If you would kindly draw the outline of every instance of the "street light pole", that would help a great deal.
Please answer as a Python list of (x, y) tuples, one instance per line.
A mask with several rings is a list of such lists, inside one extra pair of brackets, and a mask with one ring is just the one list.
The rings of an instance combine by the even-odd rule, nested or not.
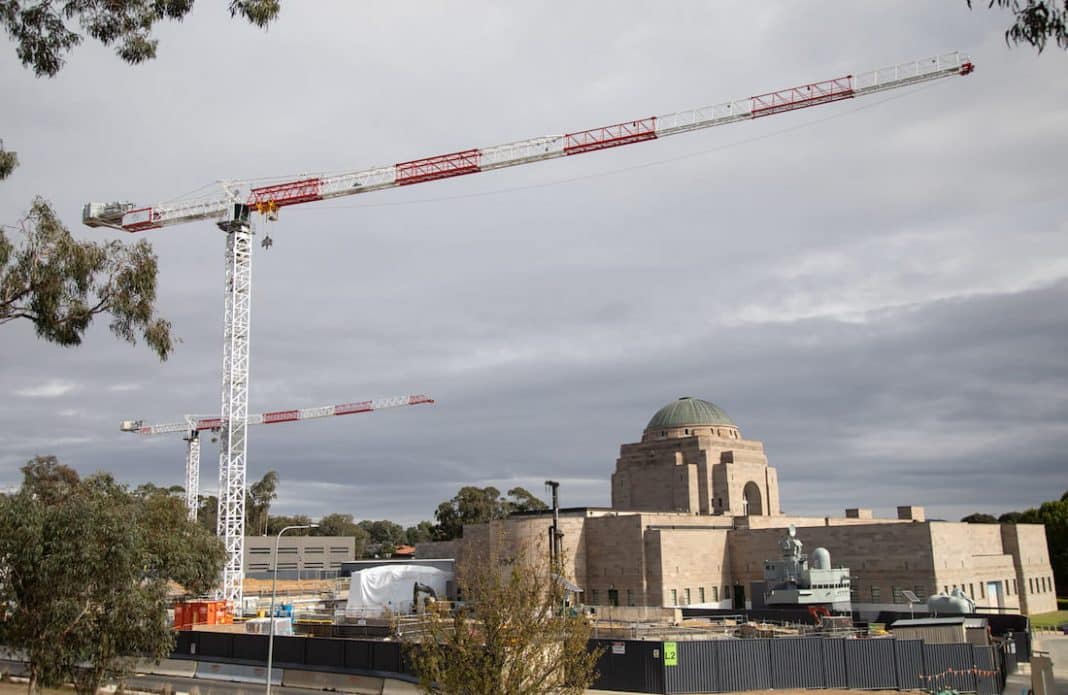
[(271, 695), (273, 655), (273, 642), (275, 630), (275, 607), (280, 538), (286, 532), (290, 530), (319, 528), (317, 523), (308, 525), (301, 525), (287, 526), (280, 530), (276, 537), (276, 542), (274, 548), (274, 565), (272, 583), (272, 590), (269, 617), (269, 633), (266, 684), (266, 695)]

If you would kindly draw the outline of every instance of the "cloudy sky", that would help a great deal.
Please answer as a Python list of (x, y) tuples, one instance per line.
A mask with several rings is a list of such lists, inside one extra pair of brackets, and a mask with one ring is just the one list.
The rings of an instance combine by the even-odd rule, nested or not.
[[(425, 391), (438, 404), (249, 430), (249, 479), (277, 469), (282, 480), (277, 512), (419, 521), (464, 485), (524, 486), (540, 494), (545, 478), (559, 479), (565, 506), (610, 504), (609, 478), (621, 443), (636, 441), (655, 410), (681, 394), (710, 399), (731, 414), (747, 438), (761, 440), (779, 474), (787, 513), (823, 515), (862, 505), (888, 516), (898, 504), (924, 504), (929, 516), (954, 519), (977, 509), (996, 513), (1035, 505), (1068, 489), (1068, 218), (1064, 195), (1068, 154), (1068, 55), (1005, 47), (1006, 14), (953, 3), (454, 3), (286, 2), (278, 22), (266, 33), (229, 18), (223, 3), (201, 2), (186, 21), (161, 27), (158, 60), (130, 68), (98, 44), (77, 48), (59, 77), (39, 80), (17, 63), (11, 41), (0, 37), (1, 136), (23, 164), (0, 188), (0, 224), (15, 225), (36, 193), (51, 199), (77, 236), (96, 240), (128, 236), (79, 224), (82, 203), (118, 199), (151, 204), (227, 179), (352, 170), (711, 104), (954, 50), (966, 51), (978, 68), (968, 77), (578, 157), (282, 210), (270, 251), (254, 248), (251, 411), (304, 407)], [(0, 486), (18, 485), (20, 465), (36, 454), (53, 454), (84, 473), (106, 469), (127, 482), (182, 483), (184, 447), (178, 437), (139, 438), (117, 431), (121, 419), (167, 422), (219, 410), (225, 238), (210, 222), (147, 232), (160, 260), (159, 308), (183, 341), (167, 363), (112, 338), (100, 320), (80, 349), (64, 349), (38, 341), (28, 324), (0, 328)], [(201, 490), (214, 491), (216, 448), (206, 445)]]

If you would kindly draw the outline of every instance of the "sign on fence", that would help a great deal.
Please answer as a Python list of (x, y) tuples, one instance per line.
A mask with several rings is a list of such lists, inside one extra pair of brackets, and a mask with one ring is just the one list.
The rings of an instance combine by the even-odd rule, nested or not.
[(664, 666), (678, 666), (678, 657), (677, 642), (663, 642), (664, 656)]

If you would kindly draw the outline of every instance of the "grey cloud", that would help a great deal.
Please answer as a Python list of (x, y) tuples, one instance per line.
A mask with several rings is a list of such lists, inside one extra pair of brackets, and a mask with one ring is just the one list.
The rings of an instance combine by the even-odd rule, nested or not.
[[(0, 221), (12, 224), (36, 192), (52, 197), (78, 236), (118, 238), (77, 224), (85, 200), (120, 198), (143, 202), (175, 196), (221, 179), (359, 168), (697, 106), (954, 48), (970, 50), (978, 72), (886, 101), (861, 100), (578, 158), (282, 211), (272, 251), (254, 250), (252, 411), (419, 392), (435, 395), (438, 405), (251, 430), (249, 479), (276, 468), (283, 478), (278, 511), (417, 521), (464, 484), (522, 485), (537, 492), (545, 478), (562, 479), (565, 504), (608, 504), (608, 480), (620, 443), (636, 440), (653, 411), (680, 394), (708, 398), (727, 408), (747, 436), (764, 440), (790, 512), (824, 514), (855, 506), (924, 503), (932, 516), (956, 517), (979, 508), (994, 512), (1037, 504), (1058, 489), (1065, 445), (1065, 241), (1059, 174), (1067, 147), (1062, 54), (1005, 49), (999, 12), (883, 3), (755, 6), (750, 3), (668, 6), (651, 16), (640, 3), (574, 5), (472, 6), (460, 10), (324, 3), (313, 14), (292, 9), (266, 34), (230, 21), (224, 9), (200, 5), (188, 21), (162, 30), (159, 60), (136, 68), (122, 65), (105, 49), (85, 44), (55, 81), (37, 81), (8, 58), (0, 86), (13, 104), (3, 138), (19, 150), (23, 165), (0, 189)], [(114, 341), (100, 325), (76, 351), (43, 345), (24, 327), (4, 326), (0, 378), (6, 394), (54, 382), (78, 385), (58, 397), (0, 401), (0, 485), (17, 484), (19, 464), (37, 453), (53, 453), (84, 471), (106, 469), (131, 482), (181, 483), (182, 441), (140, 439), (116, 431), (121, 418), (167, 421), (219, 408), (223, 236), (208, 223), (147, 232), (161, 262), (160, 307), (185, 341), (167, 364)], [(202, 488), (215, 487), (214, 446), (205, 446)]]

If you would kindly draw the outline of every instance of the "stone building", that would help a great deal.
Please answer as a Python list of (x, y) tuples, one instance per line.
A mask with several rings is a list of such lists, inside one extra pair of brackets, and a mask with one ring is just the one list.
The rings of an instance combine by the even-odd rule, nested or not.
[[(912, 591), (921, 597), (959, 587), (981, 607), (1033, 613), (1057, 610), (1044, 529), (1041, 525), (972, 524), (926, 520), (922, 507), (898, 506), (896, 518), (875, 518), (869, 509), (847, 509), (843, 517), (799, 517), (782, 515), (776, 470), (769, 466), (760, 441), (747, 440), (721, 407), (687, 396), (665, 406), (652, 417), (638, 442), (622, 445), (611, 480), (612, 507), (561, 509), (560, 528), (567, 572), (585, 591), (584, 602), (594, 605), (736, 608), (760, 603), (764, 560), (778, 556), (778, 540), (791, 523), (806, 546), (828, 548), (835, 565), (851, 568), (854, 607), (861, 611), (907, 609), (902, 590)], [(417, 549), (420, 558), (454, 556), (461, 563), (476, 550), (495, 561), (522, 551), (536, 558), (547, 558), (551, 513), (517, 513), (504, 520), (464, 527), (462, 539), (444, 544), (424, 544)]]

